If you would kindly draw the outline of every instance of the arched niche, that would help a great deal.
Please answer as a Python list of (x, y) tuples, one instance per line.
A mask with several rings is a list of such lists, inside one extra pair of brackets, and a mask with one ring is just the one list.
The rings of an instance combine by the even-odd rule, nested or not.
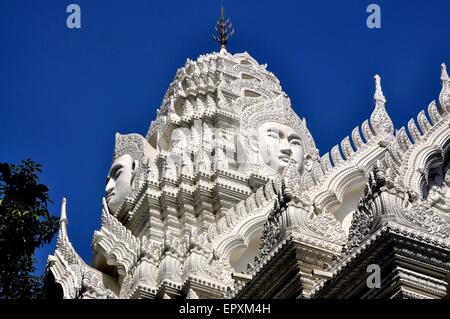
[(174, 104), (174, 110), (176, 115), (180, 117), (183, 115), (184, 111), (183, 101), (181, 99), (177, 99)]
[(233, 268), (236, 272), (242, 272), (246, 270), (248, 263), (254, 264), (254, 258), (258, 255), (261, 241), (262, 231), (262, 227), (252, 234), (248, 243), (245, 247), (245, 245), (241, 246), (232, 252), (229, 258), (230, 263)]
[(245, 59), (243, 59), (239, 62), (243, 65), (251, 65), (253, 64), (249, 61)]
[(259, 82), (261, 81), (257, 78), (248, 74), (244, 73), (241, 74), (241, 79), (246, 80), (257, 80)]
[(172, 138), (172, 134), (174, 130), (174, 128), (172, 127), (167, 128), (162, 134), (159, 134), (157, 142), (158, 148), (160, 150), (166, 151), (167, 152), (170, 150), (171, 146)]
[(336, 219), (341, 223), (342, 227), (348, 236), (349, 229), (351, 224), (352, 218), (354, 212), (357, 208), (358, 203), (360, 199), (363, 194), (366, 183), (362, 181), (359, 181), (348, 188), (345, 192), (342, 199), (342, 203), (337, 208), (334, 212)]
[(252, 97), (256, 98), (261, 96), (262, 95), (258, 93), (250, 90), (244, 90), (244, 96), (248, 97)]
[(107, 260), (103, 253), (99, 252), (95, 252), (93, 260), (93, 264), (94, 268), (103, 273), (117, 280), (119, 279), (119, 275), (117, 267), (117, 265), (112, 265), (108, 264)]

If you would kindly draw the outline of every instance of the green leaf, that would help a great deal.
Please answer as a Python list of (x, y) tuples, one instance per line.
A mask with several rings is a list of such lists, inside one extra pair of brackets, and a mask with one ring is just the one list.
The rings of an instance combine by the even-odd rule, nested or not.
[(25, 299), (42, 297), (42, 279), (31, 275), (34, 271), (34, 261), (33, 256), (36, 249), (46, 243), (50, 242), (57, 231), (59, 224), (58, 218), (49, 214), (46, 203), (51, 202), (48, 193), (48, 186), (38, 183), (38, 175), (41, 171), (42, 166), (29, 159), (18, 165), (4, 163), (0, 163), (0, 239), (0, 286), (0, 299)]

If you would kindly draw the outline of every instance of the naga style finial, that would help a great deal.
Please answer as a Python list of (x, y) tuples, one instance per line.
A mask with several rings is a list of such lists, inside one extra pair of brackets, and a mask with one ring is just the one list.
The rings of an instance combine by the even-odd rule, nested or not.
[(378, 104), (379, 101), (383, 106), (386, 101), (385, 97), (384, 97), (381, 85), (381, 79), (379, 75), (378, 74), (374, 76), (376, 89), (375, 88), (374, 99), (377, 104)]
[(450, 80), (447, 71), (446, 66), (443, 62), (441, 65), (441, 79), (440, 77), (442, 89), (441, 90), (439, 97), (439, 102), (441, 106), (446, 112), (450, 112)]
[(221, 14), (219, 19), (216, 24), (215, 29), (217, 33), (218, 31), (218, 35), (213, 35), (213, 40), (217, 42), (221, 45), (221, 49), (225, 49), (226, 46), (230, 37), (234, 34), (234, 29), (231, 23), (228, 18), (225, 21), (224, 14), (224, 9), (222, 5), (221, 10)]
[(67, 231), (66, 227), (68, 222), (67, 220), (66, 207), (66, 199), (67, 198), (63, 197), (61, 208), (60, 223), (60, 234), (63, 238), (67, 238)]
[(442, 63), (441, 66), (441, 81), (449, 81), (450, 79), (449, 80), (449, 75), (448, 75), (445, 63)]

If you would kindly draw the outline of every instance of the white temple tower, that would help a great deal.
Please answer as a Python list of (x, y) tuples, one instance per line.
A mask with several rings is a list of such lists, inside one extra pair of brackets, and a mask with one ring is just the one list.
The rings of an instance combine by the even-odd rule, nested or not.
[[(230, 23), (223, 18), (223, 10), (217, 28), (221, 51), (189, 60), (177, 72), (145, 137), (140, 134), (116, 135), (115, 149), (101, 215), (101, 227), (93, 236), (94, 259), (91, 266), (82, 261), (71, 245), (66, 227), (65, 200), (56, 252), (48, 260), (49, 295), (70, 298), (304, 298), (339, 296), (339, 281), (348, 297), (379, 297), (376, 293), (357, 294), (351, 291), (345, 277), (337, 279), (343, 266), (357, 273), (356, 266), (346, 259), (357, 249), (371, 248), (366, 239), (379, 231), (399, 227), (406, 233), (425, 234), (414, 238), (416, 246), (426, 237), (443, 261), (423, 268), (430, 284), (414, 290), (406, 284), (389, 296), (415, 297), (442, 297), (446, 294), (449, 266), (445, 261), (450, 252), (449, 231), (450, 183), (447, 187), (447, 149), (450, 144), (449, 81), (444, 65), (442, 70), (440, 106), (431, 103), (428, 112), (431, 123), (423, 111), (418, 117), (419, 129), (413, 120), (408, 125), (411, 141), (403, 128), (396, 131), (386, 111), (380, 78), (376, 75), (375, 104), (369, 119), (354, 130), (328, 153), (320, 157), (305, 120), (298, 117), (275, 75), (246, 53), (230, 54), (225, 46), (232, 33)], [(415, 265), (402, 272), (423, 281), (424, 275)], [(358, 278), (364, 280), (364, 274), (358, 273)], [(420, 214), (434, 216), (424, 219)]]

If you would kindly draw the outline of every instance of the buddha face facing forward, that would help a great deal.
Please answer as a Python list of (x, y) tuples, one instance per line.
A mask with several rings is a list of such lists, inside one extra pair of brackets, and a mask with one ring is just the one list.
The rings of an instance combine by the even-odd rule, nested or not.
[(294, 161), (297, 168), (300, 173), (303, 172), (305, 157), (304, 148), (299, 135), (294, 129), (284, 124), (276, 122), (264, 122), (258, 129), (258, 151), (265, 165), (281, 174), (290, 160)]
[(137, 165), (137, 161), (133, 161), (131, 156), (128, 154), (126, 154), (116, 159), (111, 167), (108, 177), (106, 188), (106, 201), (108, 205), (109, 210), (113, 213), (115, 213), (125, 199), (130, 193), (132, 189), (132, 183), (135, 170)]

